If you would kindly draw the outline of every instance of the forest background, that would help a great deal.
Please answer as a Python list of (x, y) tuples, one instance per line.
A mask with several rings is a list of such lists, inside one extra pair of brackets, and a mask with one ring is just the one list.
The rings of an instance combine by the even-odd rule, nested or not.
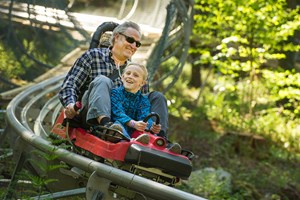
[[(189, 59), (175, 85), (165, 93), (168, 100), (170, 113), (170, 128), (169, 132), (171, 140), (177, 141), (184, 147), (192, 150), (197, 155), (193, 161), (194, 171), (188, 181), (182, 183), (180, 189), (211, 199), (300, 199), (300, 118), (300, 60), (299, 56), (300, 26), (299, 2), (290, 0), (195, 0), (194, 9), (194, 27), (190, 42)], [(47, 40), (37, 40), (28, 28), (17, 29), (13, 30), (7, 22), (0, 22), (0, 72), (1, 92), (26, 84), (39, 75), (57, 65), (61, 57), (81, 43), (63, 33), (52, 33), (40, 30), (38, 34), (52, 39)], [(165, 63), (156, 74), (156, 78), (172, 70), (175, 60)], [(78, 1), (73, 9), (86, 6), (98, 6), (96, 1)], [(163, 91), (170, 82), (178, 77), (169, 76), (165, 81), (154, 89)], [(21, 44), (14, 43), (13, 37), (22, 38)], [(34, 56), (35, 60), (24, 54), (24, 50)], [(110, 2), (107, 6), (113, 6)]]

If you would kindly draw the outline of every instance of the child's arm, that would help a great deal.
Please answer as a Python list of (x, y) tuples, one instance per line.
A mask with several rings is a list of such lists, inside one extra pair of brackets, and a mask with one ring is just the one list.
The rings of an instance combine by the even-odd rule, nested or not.
[(131, 119), (127, 114), (126, 116), (125, 110), (121, 102), (122, 102), (123, 95), (116, 89), (112, 89), (111, 94), (111, 116), (113, 121), (119, 121), (124, 127)]
[(126, 125), (135, 129), (139, 131), (144, 131), (147, 127), (147, 123), (142, 121), (140, 121), (130, 120), (130, 121), (126, 123)]

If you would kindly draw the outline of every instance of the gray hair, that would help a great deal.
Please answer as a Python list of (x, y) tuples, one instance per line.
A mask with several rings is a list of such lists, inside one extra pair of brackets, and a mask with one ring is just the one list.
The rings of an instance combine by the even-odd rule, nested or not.
[(124, 33), (128, 28), (132, 28), (138, 31), (141, 37), (141, 34), (142, 36), (141, 30), (139, 25), (131, 21), (126, 21), (128, 22), (125, 22), (119, 25), (113, 30), (110, 40), (111, 45), (114, 45), (115, 37), (118, 33)]

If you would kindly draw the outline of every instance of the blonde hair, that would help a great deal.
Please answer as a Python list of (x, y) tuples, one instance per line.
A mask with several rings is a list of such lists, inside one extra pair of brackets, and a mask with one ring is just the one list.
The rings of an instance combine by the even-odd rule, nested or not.
[(123, 72), (124, 74), (127, 68), (128, 67), (134, 65), (132, 66), (137, 66), (142, 69), (144, 73), (143, 78), (144, 81), (146, 81), (148, 77), (148, 72), (147, 68), (143, 65), (138, 63), (131, 62), (130, 61), (124, 69)]

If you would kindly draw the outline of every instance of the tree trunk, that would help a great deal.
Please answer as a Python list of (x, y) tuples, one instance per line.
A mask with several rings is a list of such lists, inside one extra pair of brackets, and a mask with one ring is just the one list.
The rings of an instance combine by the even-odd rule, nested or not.
[[(202, 84), (201, 76), (201, 72), (200, 68), (201, 70), (200, 64), (195, 64), (195, 62), (190, 63), (192, 64), (191, 76), (189, 77), (191, 77), (190, 81), (188, 85), (190, 87), (200, 87)], [(199, 59), (199, 55), (191, 54), (190, 56), (190, 60), (194, 61), (198, 56)]]

